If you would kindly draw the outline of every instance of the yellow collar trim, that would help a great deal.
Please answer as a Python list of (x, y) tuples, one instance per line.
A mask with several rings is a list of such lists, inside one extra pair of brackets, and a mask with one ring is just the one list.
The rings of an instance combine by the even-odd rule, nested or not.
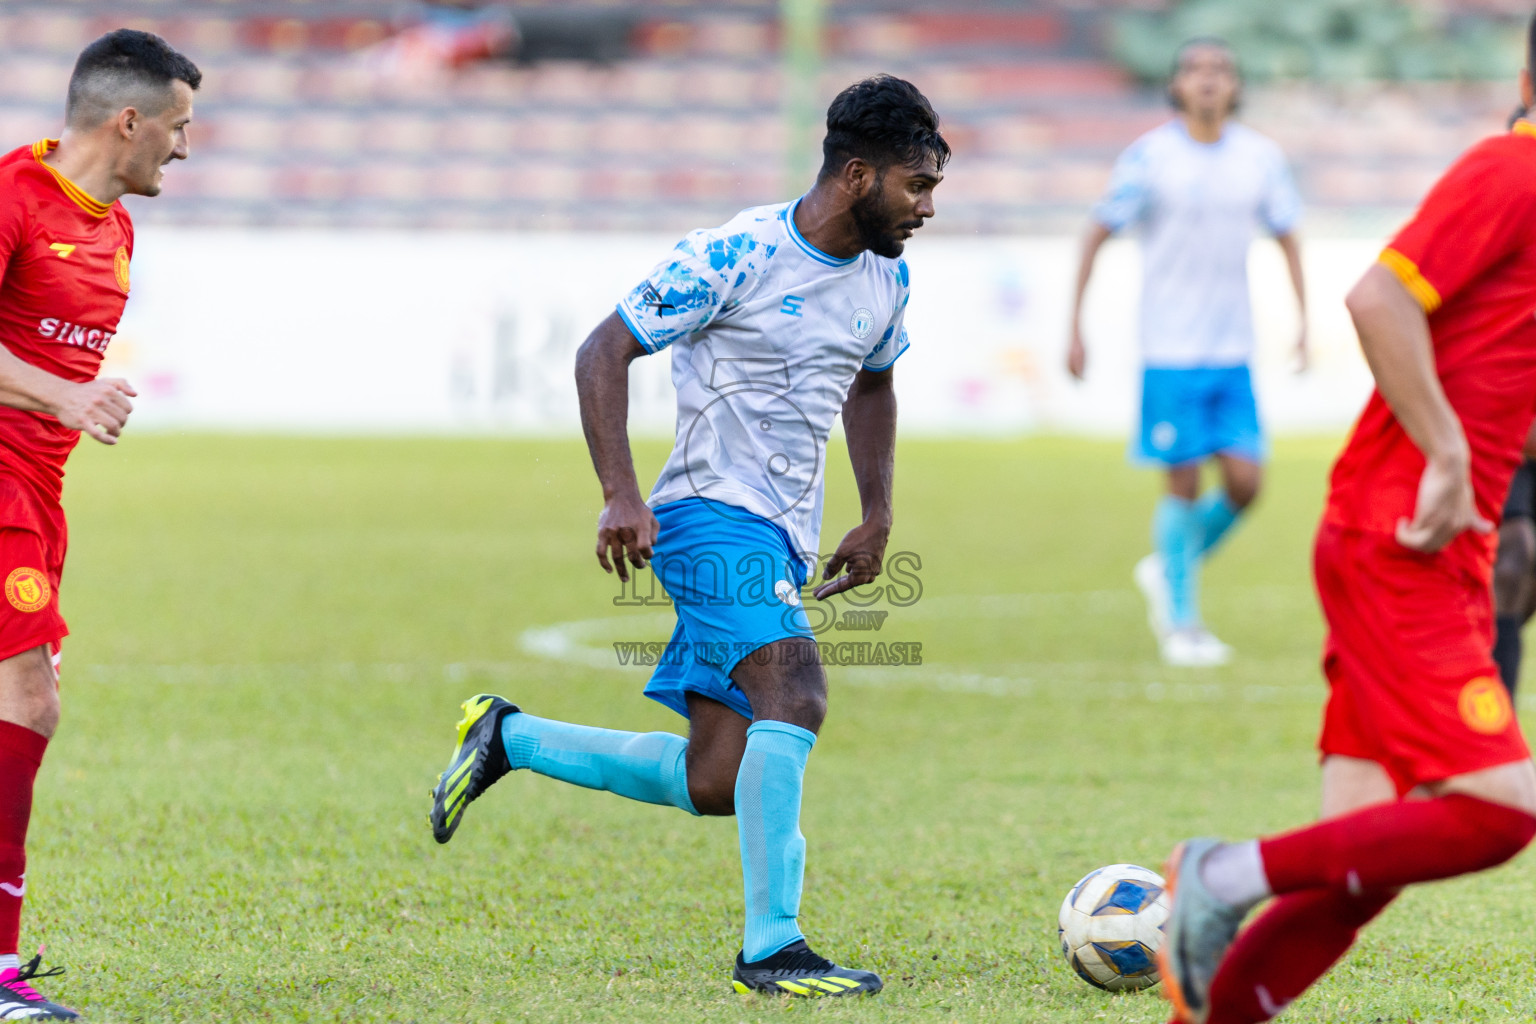
[(1516, 121), (1510, 130), (1515, 134), (1536, 137), (1536, 125), (1529, 121), (1522, 119)]
[(67, 197), (88, 214), (98, 218), (104, 218), (110, 213), (111, 205), (101, 203), (44, 161), (44, 157), (55, 150), (59, 143), (57, 139), (43, 139), (33, 145), (32, 152), (38, 163), (52, 174)]

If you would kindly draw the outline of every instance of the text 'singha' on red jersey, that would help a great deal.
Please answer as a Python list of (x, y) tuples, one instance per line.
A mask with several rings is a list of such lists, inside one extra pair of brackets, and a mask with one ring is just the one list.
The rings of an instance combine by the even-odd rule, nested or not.
[[(1381, 262), (1394, 273), (1427, 311), (1437, 370), (1447, 398), (1462, 424), (1471, 452), (1471, 477), (1480, 514), (1497, 521), (1528, 430), (1536, 413), (1536, 125), (1519, 121), (1512, 132), (1484, 140), (1461, 157), (1434, 186), (1415, 215), (1383, 252)], [(1400, 520), (1413, 518), (1425, 458), (1395, 419), (1379, 392), (1373, 393), (1333, 471), (1325, 519), (1344, 527), (1391, 534)], [(1446, 550), (1483, 574), (1490, 570), (1496, 538), (1467, 532)]]
[[(42, 161), (58, 144), (48, 139), (0, 157), (0, 341), (8, 351), (24, 361), (70, 381), (83, 382), (96, 378), (105, 352), (117, 329), (128, 295), (134, 239), (130, 216), (120, 203), (103, 206)], [(0, 406), (0, 525), (28, 525), (28, 514), (51, 519), (60, 495), (64, 463), (80, 436), (50, 416)]]

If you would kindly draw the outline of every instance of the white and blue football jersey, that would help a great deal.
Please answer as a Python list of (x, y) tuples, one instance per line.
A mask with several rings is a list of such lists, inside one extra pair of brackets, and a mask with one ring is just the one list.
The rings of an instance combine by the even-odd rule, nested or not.
[(1130, 145), (1117, 161), (1108, 191), (1095, 208), (1094, 217), (1112, 232), (1139, 224), (1143, 256), (1143, 287), (1140, 306), (1140, 343), (1146, 366), (1161, 368), (1226, 367), (1246, 364), (1252, 354), (1254, 337), (1247, 271), (1248, 252), (1257, 228), (1276, 236), (1293, 231), (1301, 215), (1301, 202), (1279, 145), (1243, 124), (1228, 124), (1219, 142), (1207, 144), (1192, 139), (1182, 121), (1174, 120), (1150, 131)]
[(909, 345), (902, 321), (910, 293), (907, 263), (866, 252), (846, 260), (830, 257), (807, 242), (793, 224), (796, 202), (745, 210), (721, 227), (694, 231), (617, 306), (618, 313), (648, 353), (672, 348), (672, 377), (679, 401), (675, 445), (650, 496), (652, 507), (697, 496), (735, 506), (780, 525), (803, 555), (818, 551), (826, 442), (858, 369), (888, 370)]

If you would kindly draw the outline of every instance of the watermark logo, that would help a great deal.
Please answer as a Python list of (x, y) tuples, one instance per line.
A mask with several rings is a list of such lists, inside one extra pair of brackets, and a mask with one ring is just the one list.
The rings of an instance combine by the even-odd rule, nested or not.
[[(705, 643), (646, 641), (614, 641), (613, 646), (619, 665), (625, 667), (655, 668), (663, 665), (684, 666), (699, 662), (715, 665), (731, 665), (750, 659), (756, 663), (801, 664), (811, 660), (810, 649), (803, 645), (754, 646), (748, 643)], [(902, 667), (923, 665), (923, 644), (916, 641), (817, 641), (814, 646), (816, 662), (827, 667)]]
[[(923, 598), (922, 559), (916, 552), (899, 551), (886, 556), (880, 578), (822, 601), (808, 595), (821, 580), (831, 555), (786, 556), (784, 551), (735, 551), (691, 550), (682, 554), (657, 553), (648, 572), (633, 573), (612, 601), (617, 608), (696, 608), (705, 610), (712, 620), (739, 618), (747, 635), (761, 634), (763, 621), (782, 626), (787, 634), (812, 634), (823, 666), (898, 666), (922, 664), (922, 642), (891, 635), (895, 618)], [(733, 664), (755, 649), (751, 644), (651, 641), (615, 641), (613, 647), (621, 665), (652, 667), (664, 664), (688, 664), (694, 659), (717, 665)], [(797, 581), (807, 579), (803, 591)]]

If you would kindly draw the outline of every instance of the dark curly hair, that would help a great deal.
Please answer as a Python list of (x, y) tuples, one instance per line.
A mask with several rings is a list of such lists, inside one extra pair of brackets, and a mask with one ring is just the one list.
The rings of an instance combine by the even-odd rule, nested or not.
[(820, 174), (824, 177), (840, 172), (850, 159), (859, 158), (880, 169), (896, 164), (915, 165), (931, 154), (941, 170), (951, 156), (950, 146), (939, 132), (939, 119), (930, 103), (917, 88), (908, 81), (886, 74), (880, 74), (860, 81), (843, 90), (830, 105), (827, 116), (827, 132), (823, 144), (824, 161)]
[(113, 104), (129, 99), (129, 94), (168, 89), (172, 81), (184, 81), (195, 91), (200, 85), (203, 75), (193, 62), (173, 48), (159, 35), (131, 29), (120, 29), (102, 36), (87, 46), (78, 58), (69, 83), (65, 119), (72, 126), (92, 126), (115, 114)]

